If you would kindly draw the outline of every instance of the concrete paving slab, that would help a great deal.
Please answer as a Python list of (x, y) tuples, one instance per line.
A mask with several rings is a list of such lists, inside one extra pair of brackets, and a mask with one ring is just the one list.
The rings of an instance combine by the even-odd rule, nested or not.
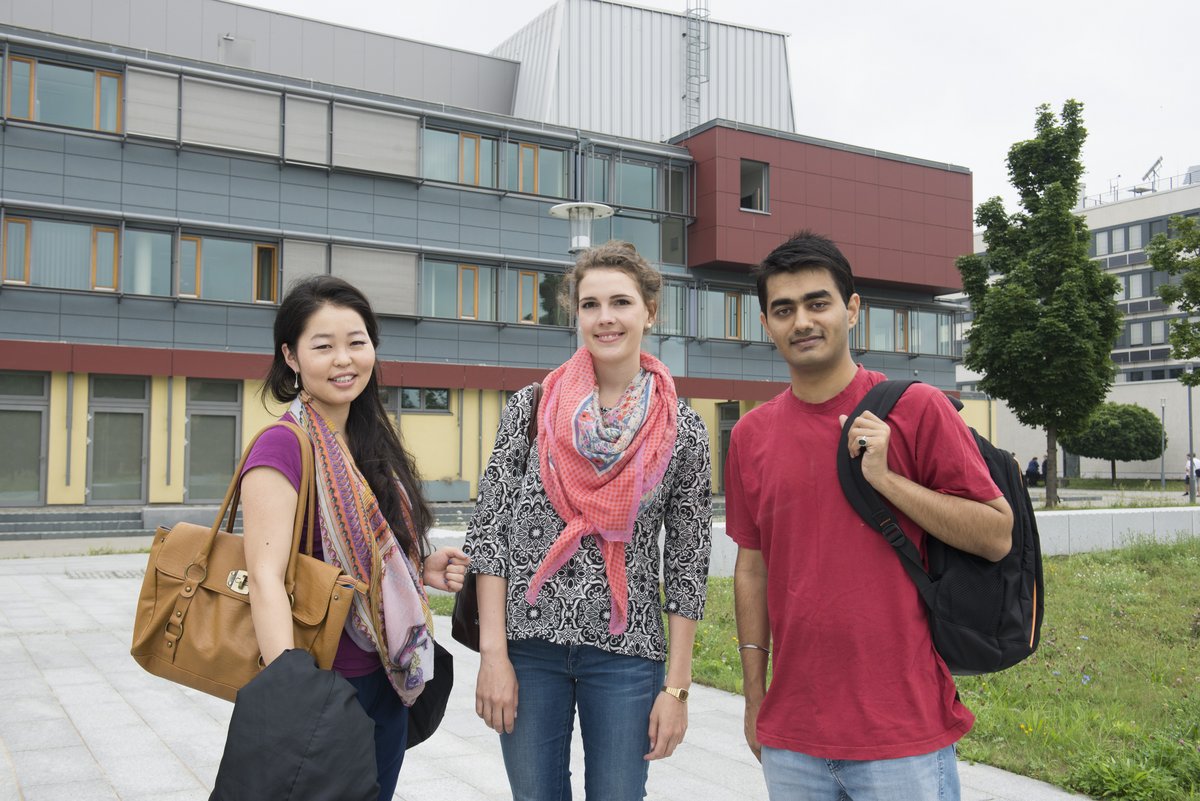
[[(0, 687), (0, 801), (70, 800), (75, 801), (206, 801), (216, 774), (233, 705), (147, 674), (127, 655), (144, 554), (0, 560)], [(407, 755), (396, 798), (407, 801), (493, 801), (510, 798), (497, 738), (474, 714), (474, 683), (479, 657), (451, 640), (446, 644), (456, 658), (456, 686), (442, 727), (435, 736)], [(691, 699), (689, 736), (670, 759), (650, 765), (648, 801), (705, 801), (735, 797), (742, 801), (766, 801), (761, 770), (742, 740), (742, 698), (697, 685)], [(1042, 783), (984, 766), (961, 764), (964, 801), (1064, 801), (1081, 798)], [(578, 735), (571, 748), (575, 797), (584, 798), (584, 767)], [(439, 633), (449, 632), (449, 619), (436, 618)]]

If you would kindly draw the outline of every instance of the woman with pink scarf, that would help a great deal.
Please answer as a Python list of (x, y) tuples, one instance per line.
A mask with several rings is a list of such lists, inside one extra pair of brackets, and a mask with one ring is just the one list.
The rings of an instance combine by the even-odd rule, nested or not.
[[(534, 385), (517, 392), (506, 405), (465, 544), (478, 578), (481, 659), (476, 696), (476, 712), (500, 737), (508, 777), (515, 801), (571, 798), (570, 747), (577, 709), (584, 746), (586, 797), (608, 801), (644, 799), (649, 761), (670, 756), (685, 735), (693, 637), (704, 606), (710, 546), (711, 496), (708, 436), (700, 417), (677, 398), (673, 379), (662, 363), (640, 349), (655, 320), (663, 278), (627, 243), (614, 241), (583, 253), (563, 284), (564, 300), (574, 313), (583, 347), (544, 380), (539, 399)], [(530, 417), (536, 413), (536, 436), (530, 438)], [(665, 525), (666, 534), (661, 555), (658, 536)]]

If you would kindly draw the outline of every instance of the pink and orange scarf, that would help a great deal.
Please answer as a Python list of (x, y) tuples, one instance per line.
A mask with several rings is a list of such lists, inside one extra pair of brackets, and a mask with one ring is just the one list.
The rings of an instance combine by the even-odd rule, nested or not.
[(641, 369), (616, 406), (609, 410), (601, 410), (591, 354), (582, 347), (566, 363), (549, 374), (543, 384), (543, 399), (539, 408), (538, 442), (540, 471), (546, 494), (559, 516), (567, 523), (532, 579), (525, 600), (534, 604), (544, 583), (575, 554), (584, 536), (598, 537), (611, 593), (610, 634), (623, 634), (628, 624), (628, 591), (625, 566), (625, 545), (631, 541), (638, 511), (663, 478), (673, 453), (677, 431), (677, 397), (672, 376), (660, 361), (645, 353), (640, 354)]
[[(324, 559), (370, 587), (366, 593), (355, 593), (354, 603), (344, 629), (362, 650), (378, 652), (390, 683), (406, 706), (413, 704), (434, 672), (433, 624), (428, 600), (418, 570), (420, 554), (405, 554), (380, 509), (377, 498), (355, 464), (344, 456), (332, 426), (313, 406), (297, 398), (288, 410), (313, 441)], [(409, 499), (404, 488), (398, 481), (405, 524), (413, 531)]]

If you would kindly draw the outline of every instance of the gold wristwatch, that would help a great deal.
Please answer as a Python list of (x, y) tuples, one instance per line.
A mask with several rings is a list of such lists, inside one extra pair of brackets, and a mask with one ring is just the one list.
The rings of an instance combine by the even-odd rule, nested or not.
[(664, 685), (661, 690), (674, 697), (681, 702), (686, 704), (689, 696), (689, 690), (685, 688), (675, 688)]

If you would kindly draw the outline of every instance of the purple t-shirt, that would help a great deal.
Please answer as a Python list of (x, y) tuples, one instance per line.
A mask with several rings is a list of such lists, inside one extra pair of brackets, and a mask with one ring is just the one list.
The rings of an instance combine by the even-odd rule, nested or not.
[[(302, 464), (300, 445), (293, 433), (281, 426), (274, 426), (259, 437), (247, 458), (242, 471), (243, 477), (251, 468), (264, 467), (272, 468), (283, 474), (299, 493)], [(332, 668), (345, 677), (356, 677), (370, 674), (381, 667), (381, 661), (377, 653), (361, 649), (343, 630)], [(313, 542), (313, 557), (323, 560), (323, 547), (321, 537), (321, 520), (318, 514), (316, 520), (317, 533)], [(302, 532), (301, 547), (302, 552), (308, 535), (306, 522)], [(279, 420), (294, 423), (296, 419), (286, 412)]]

